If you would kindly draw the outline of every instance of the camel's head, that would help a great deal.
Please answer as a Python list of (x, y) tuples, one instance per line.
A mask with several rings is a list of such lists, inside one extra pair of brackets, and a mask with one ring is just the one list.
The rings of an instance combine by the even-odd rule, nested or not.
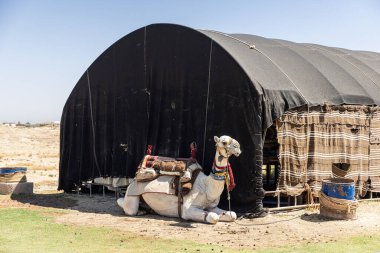
[(214, 140), (216, 143), (216, 147), (218, 151), (222, 156), (226, 157), (230, 157), (231, 155), (235, 155), (237, 158), (241, 153), (241, 151), (239, 142), (229, 136), (225, 136), (225, 135), (220, 137), (214, 136)]

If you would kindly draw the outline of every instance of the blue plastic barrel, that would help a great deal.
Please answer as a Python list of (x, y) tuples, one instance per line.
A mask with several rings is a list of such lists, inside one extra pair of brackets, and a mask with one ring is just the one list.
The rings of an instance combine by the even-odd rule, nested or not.
[(21, 167), (0, 167), (0, 174), (12, 174), (18, 172), (26, 172), (27, 170), (27, 168)]
[(355, 199), (355, 187), (354, 180), (350, 179), (334, 178), (330, 178), (322, 181), (322, 192), (326, 195), (330, 197), (342, 199), (353, 200)]

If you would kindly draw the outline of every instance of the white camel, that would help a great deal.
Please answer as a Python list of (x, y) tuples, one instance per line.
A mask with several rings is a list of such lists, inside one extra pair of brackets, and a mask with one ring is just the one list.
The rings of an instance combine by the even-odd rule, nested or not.
[[(220, 196), (224, 189), (225, 182), (225, 177), (228, 177), (228, 160), (231, 155), (239, 156), (241, 152), (239, 142), (228, 136), (221, 136), (219, 139), (216, 135), (214, 139), (216, 143), (216, 152), (212, 171), (208, 177), (201, 171), (197, 177), (191, 190), (187, 195), (183, 197), (183, 201), (179, 201), (178, 197), (166, 190), (159, 191), (149, 182), (138, 182), (135, 180), (130, 184), (126, 192), (125, 198), (119, 198), (117, 202), (127, 215), (132, 216), (138, 215), (139, 209), (140, 195), (148, 205), (159, 215), (170, 217), (180, 217), (186, 220), (215, 224), (219, 221), (234, 221), (237, 217), (236, 213), (232, 211), (226, 211), (217, 207), (220, 199)], [(154, 180), (157, 187), (169, 188), (173, 178), (172, 176), (161, 176)], [(200, 164), (196, 163), (197, 168), (201, 168)]]

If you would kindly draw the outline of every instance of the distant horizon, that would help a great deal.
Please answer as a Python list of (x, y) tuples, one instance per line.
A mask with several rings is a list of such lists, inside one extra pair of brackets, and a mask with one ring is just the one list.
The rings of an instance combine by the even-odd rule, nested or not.
[(142, 0), (137, 2), (126, 0), (117, 0), (110, 2), (90, 0), (79, 1), (69, 0), (63, 2), (40, 0), (1, 0), (0, 8), (0, 122), (28, 122), (33, 123), (59, 121), (65, 103), (75, 85), (85, 71), (95, 60), (102, 53), (115, 42), (135, 30), (154, 23), (169, 23), (182, 25), (197, 29), (214, 30), (229, 34), (238, 33), (252, 34), (268, 38), (282, 39), (299, 43), (309, 43), (360, 51), (380, 52), (380, 33), (376, 32), (380, 26), (380, 1), (372, 0), (357, 1), (353, 0), (342, 0), (330, 1), (326, 0), (282, 1), (269, 0), (265, 1), (243, 0), (236, 2), (220, 0), (181, 2), (171, 0), (155, 1)]
[(28, 122), (30, 121), (23, 122), (19, 121), (15, 122), (5, 121), (7, 122), (1, 122), (0, 124), (4, 125), (6, 124), (25, 125), (30, 125), (28, 124), (32, 125), (45, 124), (60, 124), (60, 121), (52, 121), (36, 122)]

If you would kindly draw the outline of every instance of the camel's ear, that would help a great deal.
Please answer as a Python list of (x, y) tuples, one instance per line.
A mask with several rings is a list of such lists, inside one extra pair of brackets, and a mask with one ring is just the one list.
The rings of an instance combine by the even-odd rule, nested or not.
[(215, 136), (214, 135), (214, 140), (216, 143), (219, 142), (219, 137)]

